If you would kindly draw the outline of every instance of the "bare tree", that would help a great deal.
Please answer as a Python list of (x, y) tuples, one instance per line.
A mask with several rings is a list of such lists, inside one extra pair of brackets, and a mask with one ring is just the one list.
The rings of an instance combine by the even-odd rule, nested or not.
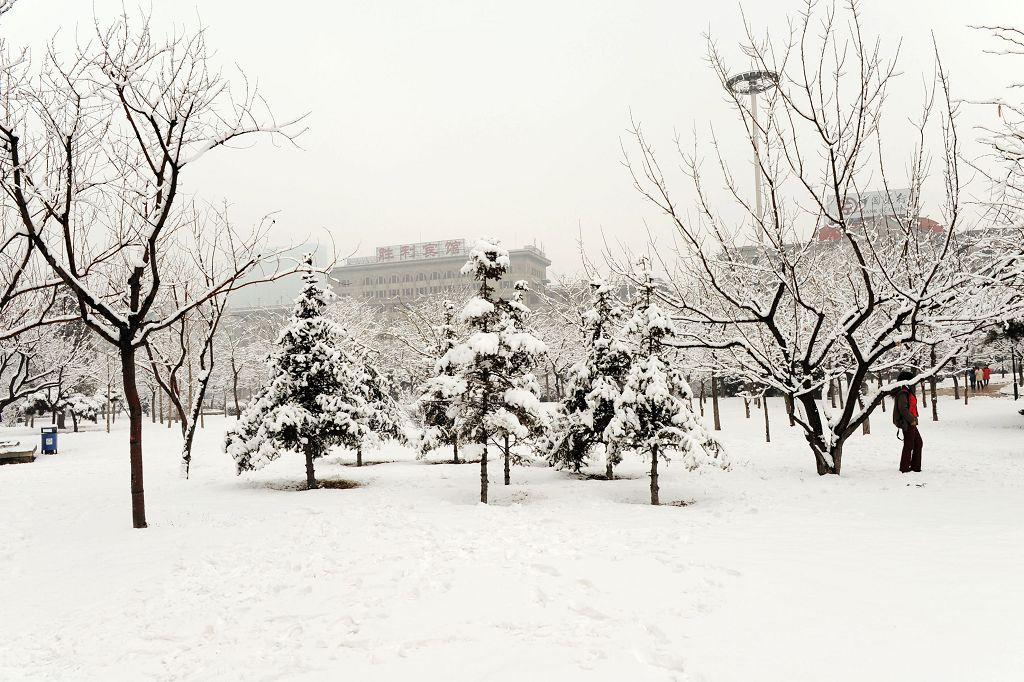
[(237, 253), (245, 256), (185, 304), (165, 307), (163, 265), (175, 255), (174, 234), (189, 218), (181, 209), (182, 173), (206, 153), (253, 134), (272, 134), (290, 140), (300, 132), (293, 123), (276, 124), (254, 88), (236, 92), (221, 74), (212, 70), (204, 33), (180, 34), (164, 39), (153, 34), (147, 16), (136, 22), (124, 15), (106, 27), (97, 24), (95, 40), (66, 56), (51, 48), (36, 70), (27, 62), (9, 72), (5, 106), (0, 123), (0, 182), (14, 205), (22, 228), (51, 271), (74, 296), (81, 319), (117, 350), (130, 423), (129, 445), (133, 527), (146, 528), (143, 479), (142, 418), (135, 353), (154, 332), (170, 327), (213, 298), (230, 290), (263, 258), (253, 243), (238, 235)]
[[(872, 373), (900, 369), (917, 361), (915, 383), (931, 378), (956, 355), (970, 336), (1020, 303), (998, 285), (1013, 278), (1013, 259), (970, 259), (957, 248), (956, 236), (965, 229), (960, 197), (960, 159), (953, 98), (937, 52), (934, 80), (925, 93), (925, 103), (910, 130), (916, 140), (902, 192), (883, 160), (886, 92), (897, 73), (895, 60), (884, 59), (879, 42), (869, 42), (862, 33), (858, 3), (852, 2), (842, 11), (810, 2), (782, 40), (759, 39), (748, 29), (748, 53), (757, 71), (773, 81), (762, 117), (755, 117), (745, 97), (732, 91), (732, 107), (759, 165), (766, 202), (763, 209), (749, 199), (718, 148), (714, 160), (725, 186), (725, 205), (743, 217), (739, 225), (730, 222), (708, 186), (700, 158), (676, 143), (697, 202), (692, 216), (678, 208), (652, 146), (637, 123), (633, 128), (637, 158), (626, 158), (638, 191), (672, 220), (677, 236), (672, 259), (661, 258), (668, 280), (658, 293), (673, 308), (681, 329), (679, 347), (711, 350), (711, 369), (784, 394), (794, 404), (793, 418), (803, 430), (820, 474), (840, 474), (844, 444), (886, 395), (869, 384)], [(927, 149), (938, 139), (944, 230), (934, 230), (922, 219), (921, 196), (933, 160)], [(725, 88), (731, 71), (709, 38), (709, 62)], [(947, 340), (946, 353), (932, 359), (920, 349)], [(825, 398), (830, 386), (838, 389), (835, 408)], [(869, 211), (868, 200), (882, 201), (881, 211)], [(875, 194), (865, 191), (872, 182), (880, 188)], [(746, 240), (751, 224), (757, 241)]]

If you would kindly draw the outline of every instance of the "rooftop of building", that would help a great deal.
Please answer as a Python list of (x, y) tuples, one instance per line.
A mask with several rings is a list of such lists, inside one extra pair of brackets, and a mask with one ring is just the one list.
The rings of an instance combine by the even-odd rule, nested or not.
[[(374, 255), (351, 257), (340, 262), (338, 268), (352, 267), (391, 265), (408, 262), (421, 262), (454, 259), (464, 259), (468, 257), (473, 243), (462, 238), (376, 247)], [(517, 249), (509, 249), (510, 256), (525, 253), (536, 257), (550, 266), (551, 261), (546, 257), (542, 248), (535, 245), (526, 245)]]

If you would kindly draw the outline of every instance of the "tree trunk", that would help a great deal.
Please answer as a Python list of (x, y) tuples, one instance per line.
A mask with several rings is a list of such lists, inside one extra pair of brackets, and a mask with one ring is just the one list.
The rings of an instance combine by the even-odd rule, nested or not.
[(705, 390), (704, 381), (702, 378), (701, 383), (701, 388), (699, 400), (700, 413), (701, 417), (705, 417)]
[(480, 481), (480, 502), (486, 504), (488, 501), (488, 479), (487, 462), (488, 458), (486, 436), (483, 440), (483, 448), (481, 460)]
[[(805, 430), (805, 437), (814, 455), (817, 473), (821, 475), (839, 473), (838, 460), (834, 459), (834, 453), (827, 449), (823, 435), (826, 426), (823, 421), (815, 399), (811, 394), (805, 394), (800, 397), (806, 422)], [(841, 456), (841, 445), (837, 446)], [(833, 449), (837, 448), (834, 444)]]
[(191, 453), (197, 423), (202, 424), (202, 406), (212, 376), (212, 372), (207, 372), (200, 381), (193, 401), (190, 405), (190, 411), (183, 433), (184, 442), (183, 449), (182, 468), (184, 476), (187, 480), (190, 471)]
[(660, 505), (658, 478), (658, 462), (659, 446), (656, 444), (651, 448), (652, 460), (650, 475), (650, 487), (651, 505)]
[(613, 458), (611, 453), (606, 446), (606, 479), (610, 481), (614, 479)]
[(712, 406), (714, 429), (716, 431), (721, 431), (718, 393), (718, 381), (716, 376), (712, 373), (711, 378)]
[(142, 437), (142, 409), (136, 381), (135, 349), (131, 344), (131, 339), (125, 334), (121, 340), (119, 349), (121, 358), (123, 387), (127, 405), (130, 423), (129, 431), (130, 481), (133, 527), (139, 529), (147, 527), (145, 508), (143, 476)]
[(1015, 352), (1011, 350), (1011, 382), (1013, 385), (1013, 392), (1015, 402), (1018, 398), (1018, 388), (1016, 380), (1016, 359)]
[(458, 440), (456, 435), (452, 440), (453, 450), (453, 463), (458, 464), (460, 463), (458, 451)]
[(357, 448), (356, 456), (356, 461), (357, 467), (362, 467), (363, 465), (362, 448), (362, 444), (360, 443)]
[(952, 378), (953, 382), (954, 394), (954, 398), (957, 402), (960, 397), (958, 379), (955, 373)]
[(233, 365), (232, 386), (233, 397), (236, 414), (236, 419), (240, 419), (239, 395), (238, 386), (238, 374), (234, 372), (234, 367)]
[(504, 462), (504, 485), (510, 485), (510, 453), (509, 436), (505, 434), (503, 442)]
[[(883, 379), (881, 373), (877, 377), (877, 384), (880, 391), (883, 386)], [(886, 405), (884, 395), (880, 401), (881, 410), (884, 414), (886, 411)]]
[(79, 430), (79, 424), (78, 419), (76, 414), (72, 411), (71, 415), (72, 419), (73, 427), (73, 432), (77, 433)]
[(794, 411), (795, 407), (794, 405), (794, 401), (791, 395), (786, 395), (784, 400), (790, 427), (795, 427), (796, 424)]
[(771, 443), (770, 432), (770, 425), (768, 407), (767, 396), (763, 396), (761, 399), (764, 417), (766, 443)]
[[(932, 421), (938, 421), (937, 402), (937, 378), (933, 375), (930, 381), (930, 386), (932, 409)], [(931, 364), (934, 368), (937, 362), (935, 346), (931, 347)]]
[(830, 464), (823, 451), (812, 444), (812, 449), (815, 455), (817, 472), (820, 475), (835, 474), (840, 475), (842, 446), (834, 446), (829, 453), (832, 463)]
[(314, 466), (314, 450), (308, 446), (303, 449), (305, 455), (306, 465), (307, 489), (317, 489), (319, 486), (315, 477)]
[(750, 400), (747, 396), (743, 398), (745, 413), (745, 418), (749, 420), (751, 415), (750, 406)]

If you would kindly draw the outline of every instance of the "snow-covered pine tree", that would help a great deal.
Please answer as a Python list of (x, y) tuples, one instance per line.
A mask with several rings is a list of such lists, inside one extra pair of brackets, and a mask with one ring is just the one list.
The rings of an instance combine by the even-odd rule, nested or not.
[(403, 427), (406, 419), (397, 399), (397, 393), (392, 378), (378, 370), (370, 353), (362, 348), (357, 354), (360, 362), (361, 384), (366, 404), (366, 409), (360, 419), (365, 427), (363, 434), (359, 439), (356, 447), (357, 459), (357, 466), (362, 466), (363, 462), (362, 458), (364, 447), (372, 443), (378, 443), (384, 440), (397, 440), (404, 443), (406, 439)]
[(562, 403), (559, 424), (545, 444), (550, 461), (557, 466), (570, 468), (578, 472), (586, 463), (591, 453), (596, 449), (603, 451), (606, 467), (606, 477), (611, 481), (614, 472), (613, 468), (621, 459), (620, 453), (609, 441), (606, 430), (615, 412), (615, 401), (620, 395), (631, 360), (629, 348), (616, 334), (616, 328), (624, 316), (624, 307), (615, 299), (613, 289), (605, 279), (595, 278), (590, 284), (593, 296), (593, 305), (584, 315), (586, 356), (571, 369), (569, 388)]
[(434, 390), (450, 398), (447, 415), (454, 421), (454, 432), (461, 442), (474, 442), (482, 444), (480, 501), (486, 504), (488, 496), (488, 440), (500, 433), (528, 433), (528, 427), (523, 421), (525, 414), (541, 419), (542, 408), (536, 394), (523, 378), (520, 371), (546, 350), (544, 344), (509, 320), (510, 304), (494, 297), (493, 283), (509, 270), (509, 254), (495, 239), (480, 239), (471, 250), (470, 258), (462, 269), (463, 274), (471, 274), (480, 284), (478, 292), (463, 308), (461, 317), (469, 326), (469, 336), (450, 349), (438, 363), (439, 375), (430, 380)]
[(531, 311), (524, 303), (525, 295), (529, 290), (527, 281), (519, 280), (514, 283), (514, 293), (510, 300), (501, 302), (506, 312), (501, 335), (513, 352), (508, 356), (507, 376), (512, 388), (505, 390), (502, 403), (493, 420), (495, 427), (495, 437), (500, 438), (504, 464), (504, 485), (510, 485), (510, 468), (512, 461), (511, 442), (542, 437), (549, 428), (549, 419), (539, 400), (540, 388), (531, 369), (541, 361), (546, 348), (535, 345), (537, 340), (527, 321)]
[[(449, 391), (452, 385), (451, 378), (455, 371), (453, 365), (436, 362), (435, 367), (436, 377), (432, 377), (422, 384), (420, 395), (415, 404), (424, 428), (418, 446), (421, 456), (443, 445), (451, 445), (453, 449), (453, 463), (459, 464), (458, 439), (455, 429), (455, 419), (448, 413), (452, 396)], [(444, 312), (443, 323), (438, 330), (438, 356), (439, 360), (456, 345), (457, 331), (455, 323), (455, 304), (446, 299), (442, 304)]]
[(675, 450), (684, 454), (687, 468), (692, 470), (698, 466), (702, 455), (716, 460), (720, 466), (726, 466), (725, 455), (720, 446), (710, 435), (690, 407), (691, 390), (681, 372), (666, 359), (671, 349), (666, 345), (676, 334), (672, 321), (659, 307), (654, 299), (655, 282), (645, 260), (643, 270), (643, 277), (634, 314), (624, 327), (623, 332), (630, 346), (631, 358), (622, 390), (615, 402), (615, 413), (610, 422), (607, 431), (614, 446), (620, 449), (631, 448), (648, 455), (651, 460), (650, 500), (652, 505), (659, 505), (658, 464), (660, 457), (668, 461), (668, 450)]
[[(362, 381), (362, 371), (356, 359), (344, 348), (345, 332), (337, 323), (325, 317), (326, 293), (310, 271), (304, 275), (305, 286), (297, 300), (291, 319), (276, 341), (276, 348), (268, 360), (271, 375), (268, 385), (247, 407), (239, 420), (226, 434), (225, 449), (235, 460), (238, 473), (258, 469), (275, 460), (286, 450), (300, 452), (305, 456), (307, 484), (310, 489), (318, 487), (314, 471), (314, 460), (327, 454), (331, 446), (342, 445), (355, 449), (364, 438), (370, 414)], [(306, 265), (312, 267), (312, 258), (307, 256)]]

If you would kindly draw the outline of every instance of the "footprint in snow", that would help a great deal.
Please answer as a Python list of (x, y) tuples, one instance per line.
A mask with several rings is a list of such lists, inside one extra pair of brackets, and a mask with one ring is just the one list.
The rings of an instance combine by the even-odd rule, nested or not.
[(562, 575), (559, 570), (552, 566), (541, 564), (533, 564), (532, 567), (535, 570), (545, 574), (557, 577)]

